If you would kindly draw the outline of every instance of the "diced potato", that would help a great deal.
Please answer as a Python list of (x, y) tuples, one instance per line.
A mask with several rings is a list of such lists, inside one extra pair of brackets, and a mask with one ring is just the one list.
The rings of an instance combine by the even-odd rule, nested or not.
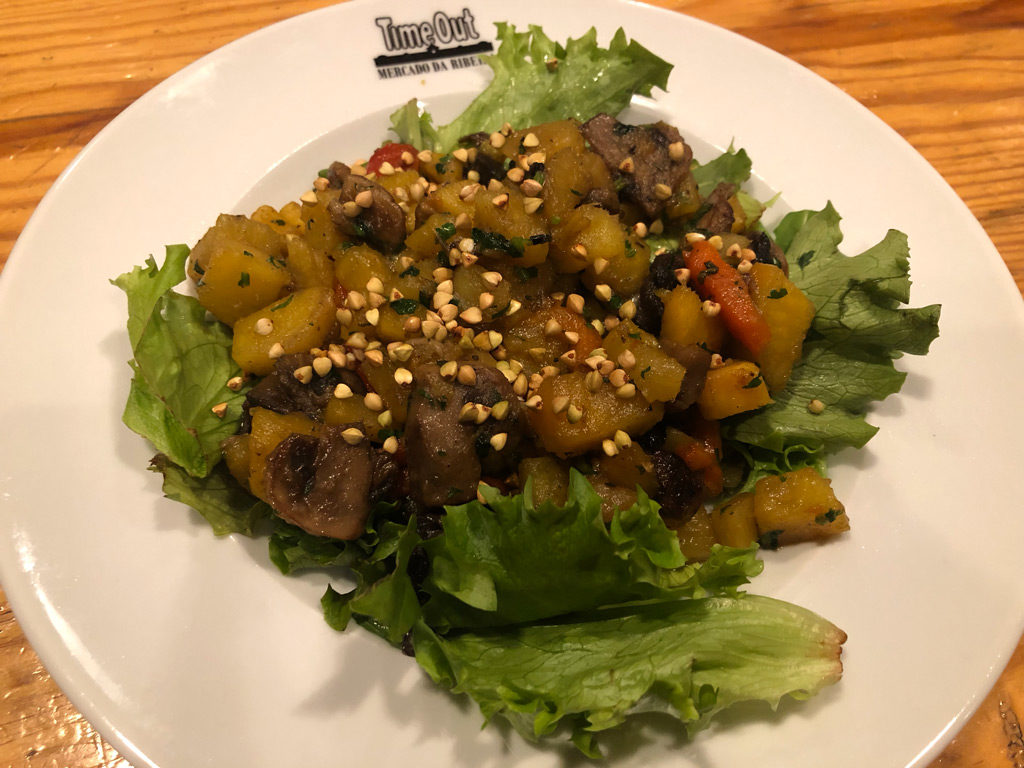
[(192, 250), (187, 271), (195, 282), (198, 301), (220, 321), (231, 325), (240, 318), (268, 304), (284, 294), (292, 277), (285, 266), (285, 240), (269, 226), (242, 216), (220, 215), (215, 226), (208, 230)]
[(391, 411), (395, 426), (399, 429), (406, 421), (408, 401), (411, 393), (411, 386), (398, 384), (394, 376), (395, 372), (402, 364), (392, 360), (386, 355), (383, 364), (379, 366), (365, 363), (360, 367), (360, 373), (370, 388), (381, 396), (386, 409)]
[(657, 493), (659, 486), (650, 456), (636, 443), (632, 443), (614, 456), (610, 457), (602, 454), (594, 462), (595, 470), (613, 484), (628, 489), (634, 489), (639, 485), (650, 497)]
[(747, 492), (736, 495), (713, 510), (710, 515), (711, 524), (718, 542), (731, 547), (746, 547), (758, 540), (758, 531), (754, 514), (754, 493)]
[[(531, 424), (546, 450), (561, 456), (579, 454), (598, 448), (602, 441), (621, 429), (631, 435), (641, 435), (661, 419), (665, 407), (660, 403), (650, 403), (639, 393), (628, 399), (617, 397), (611, 385), (602, 386), (597, 392), (591, 392), (584, 383), (584, 374), (577, 372), (545, 378), (538, 391), (543, 403), (542, 408), (530, 413)], [(566, 411), (556, 414), (553, 409), (556, 398), (567, 397), (569, 403), (582, 410), (582, 418), (574, 424), (569, 422)]]
[(248, 442), (250, 460), (249, 465), (248, 483), (250, 491), (259, 498), (266, 500), (266, 490), (264, 479), (267, 459), (280, 442), (293, 434), (317, 435), (322, 426), (302, 413), (281, 414), (259, 407), (250, 409), (252, 427)]
[(773, 265), (756, 263), (750, 273), (750, 294), (757, 308), (770, 327), (771, 336), (756, 359), (770, 391), (777, 392), (785, 387), (795, 363), (801, 358), (803, 341), (812, 322), (815, 312), (814, 304), (785, 275), (781, 269)]
[(461, 185), (465, 183), (463, 179), (464, 175), (463, 170), (464, 164), (458, 160), (450, 153), (442, 155), (436, 152), (432, 152), (432, 159), (427, 162), (420, 161), (419, 166), (419, 172), (430, 181), (440, 184), (447, 182), (454, 182)]
[(666, 520), (666, 525), (675, 531), (678, 536), (681, 550), (688, 560), (695, 561), (704, 561), (710, 557), (713, 546), (718, 542), (716, 538), (709, 514), (705, 509), (701, 508), (685, 523), (680, 526), (670, 519)]
[(829, 480), (821, 476), (813, 468), (807, 467), (783, 475), (763, 477), (754, 486), (754, 512), (760, 540), (765, 547), (772, 548), (791, 543), (830, 537), (849, 530), (850, 526), (844, 507), (835, 496)]
[(281, 235), (293, 234), (298, 235), (305, 235), (305, 224), (301, 218), (301, 206), (296, 202), (291, 202), (283, 206), (279, 211), (268, 205), (262, 205), (254, 211), (250, 217), (253, 221), (257, 221), (269, 226)]
[(296, 235), (287, 235), (287, 265), (293, 279), (293, 283), (296, 288), (305, 288), (318, 286), (330, 288), (334, 285), (334, 273), (333, 264), (324, 252), (312, 246), (304, 239)]
[(327, 207), (330, 202), (338, 199), (340, 195), (340, 189), (329, 189), (322, 191), (316, 191), (317, 202), (313, 204), (302, 202), (300, 216), (305, 228), (305, 236), (311, 245), (327, 253), (333, 253), (344, 240), (331, 219), (327, 211)]
[[(553, 230), (550, 256), (556, 269), (564, 273), (575, 273), (581, 271), (597, 259), (602, 259), (608, 262), (621, 260), (625, 251), (625, 233), (617, 216), (596, 205), (590, 204), (579, 206), (566, 215)], [(611, 276), (612, 270), (606, 268), (607, 276)]]
[(664, 310), (662, 321), (661, 337), (685, 346), (693, 344), (699, 345), (710, 351), (721, 350), (725, 337), (725, 328), (719, 316), (710, 317), (702, 312), (700, 296), (686, 286), (677, 286), (664, 300)]
[(333, 398), (328, 402), (324, 415), (325, 424), (336, 426), (351, 424), (358, 424), (366, 436), (372, 441), (379, 442), (379, 433), (382, 428), (378, 420), (379, 413), (372, 410), (366, 406), (362, 395), (355, 394), (347, 398)]
[(701, 415), (707, 420), (719, 420), (740, 413), (755, 409), (771, 403), (772, 399), (756, 365), (748, 361), (733, 360), (720, 367), (709, 369), (704, 387), (697, 401)]
[[(405, 243), (406, 248), (418, 254), (419, 258), (433, 258), (443, 247), (439, 231), (444, 232), (447, 227), (454, 234), (453, 215), (447, 212), (431, 214), (423, 223), (407, 236)], [(465, 211), (468, 215), (472, 209), (471, 204), (465, 204)], [(431, 196), (432, 202), (441, 190)], [(455, 198), (459, 199), (456, 193)]]
[(650, 401), (668, 402), (673, 400), (679, 392), (686, 370), (677, 360), (663, 351), (654, 336), (641, 329), (631, 321), (623, 321), (604, 338), (604, 345), (610, 359), (618, 361), (623, 352), (628, 350), (633, 356), (635, 363), (627, 372), (640, 392)]
[(606, 477), (599, 473), (588, 478), (597, 494), (602, 498), (602, 518), (606, 523), (611, 521), (617, 510), (626, 509), (634, 505), (639, 497), (635, 487), (627, 487), (608, 482)]
[(528, 477), (532, 482), (532, 497), (534, 505), (538, 507), (546, 500), (560, 506), (564, 505), (567, 499), (568, 484), (569, 480), (567, 468), (557, 460), (549, 455), (541, 457), (524, 459), (519, 463), (518, 472), (521, 486), (525, 484)]
[[(516, 186), (506, 186), (504, 192), (494, 193), (481, 189), (474, 198), (473, 226), (477, 252), (488, 258), (499, 258), (511, 255), (504, 243), (491, 243), (486, 239), (488, 235), (497, 235), (514, 248), (516, 254), (521, 250), (523, 255), (515, 255), (514, 261), (518, 267), (529, 267), (541, 263), (548, 257), (549, 245), (547, 238), (546, 219), (537, 213), (527, 213), (525, 206), (525, 195)], [(494, 200), (506, 197), (507, 201), (497, 205)], [(535, 243), (529, 242), (532, 236), (539, 236), (539, 241)]]
[(336, 279), (346, 291), (358, 291), (365, 296), (367, 292), (367, 284), (375, 278), (380, 280), (384, 289), (384, 296), (388, 295), (394, 275), (383, 255), (368, 245), (361, 244), (348, 247), (334, 256), (334, 274)]
[(245, 372), (263, 376), (271, 372), (274, 366), (274, 359), (269, 355), (275, 344), (280, 344), (284, 354), (306, 352), (325, 343), (336, 323), (336, 311), (332, 291), (326, 288), (304, 288), (287, 297), (241, 319), (235, 323), (232, 349), (232, 358)]
[(603, 190), (609, 195), (615, 195), (614, 186), (604, 161), (593, 152), (564, 149), (548, 155), (545, 167), (545, 175), (543, 195), (543, 210), (553, 225), (569, 215), (592, 190), (599, 189)]
[[(530, 374), (541, 368), (541, 360), (554, 360), (572, 348), (575, 352), (577, 360), (583, 360), (595, 349), (601, 346), (602, 340), (594, 328), (587, 324), (582, 316), (562, 306), (551, 306), (545, 309), (530, 313), (523, 312), (504, 318), (500, 329), (504, 336), (504, 344), (514, 359), (520, 360)], [(551, 322), (557, 323), (563, 332), (548, 335), (545, 330)], [(576, 333), (579, 338), (574, 345), (566, 339), (564, 332)]]
[[(490, 322), (508, 312), (511, 298), (510, 282), (503, 279), (495, 285), (489, 284), (485, 278), (489, 271), (478, 264), (470, 266), (463, 265), (454, 271), (453, 283), (455, 291), (454, 295), (460, 308), (480, 307), (487, 304), (481, 311), (483, 322)], [(487, 300), (482, 303), (481, 297), (488, 294)]]

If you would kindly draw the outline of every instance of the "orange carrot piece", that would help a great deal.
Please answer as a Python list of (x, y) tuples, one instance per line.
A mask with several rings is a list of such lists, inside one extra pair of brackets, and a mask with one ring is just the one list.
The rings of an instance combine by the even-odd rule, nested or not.
[(689, 251), (684, 254), (685, 263), (690, 272), (690, 279), (697, 292), (702, 298), (714, 301), (721, 307), (721, 317), (730, 334), (755, 355), (759, 354), (770, 337), (770, 328), (752, 300), (745, 281), (736, 269), (724, 261), (716, 248), (705, 240), (694, 242)]

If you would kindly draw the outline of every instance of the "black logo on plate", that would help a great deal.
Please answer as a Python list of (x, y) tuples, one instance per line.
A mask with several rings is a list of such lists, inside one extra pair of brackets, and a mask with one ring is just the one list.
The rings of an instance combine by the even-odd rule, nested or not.
[(476, 55), (493, 51), (493, 43), (481, 40), (474, 16), (467, 7), (458, 16), (452, 16), (438, 10), (427, 20), (396, 23), (391, 16), (376, 17), (375, 23), (388, 53), (374, 58), (379, 78), (385, 79), (478, 66), (483, 63)]

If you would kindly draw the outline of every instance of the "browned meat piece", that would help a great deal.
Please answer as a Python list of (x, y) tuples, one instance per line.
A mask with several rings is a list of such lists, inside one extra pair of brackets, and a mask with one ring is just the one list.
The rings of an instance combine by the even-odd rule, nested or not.
[[(329, 168), (328, 179), (331, 187), (340, 189), (340, 197), (328, 204), (327, 211), (337, 229), (344, 234), (361, 237), (384, 252), (395, 252), (404, 241), (406, 234), (404, 212), (388, 191), (371, 179), (353, 174), (348, 166), (339, 162), (333, 162)], [(358, 205), (360, 212), (354, 218), (346, 215), (344, 209), (347, 202), (362, 203), (367, 191), (370, 198), (370, 206)]]
[(697, 222), (696, 227), (713, 233), (730, 232), (734, 221), (734, 213), (728, 198), (736, 192), (736, 185), (721, 181), (704, 201), (710, 207)]
[[(664, 209), (666, 200), (655, 191), (658, 185), (666, 185), (673, 191), (677, 190), (689, 176), (692, 151), (685, 143), (676, 128), (662, 122), (649, 125), (634, 126), (621, 123), (609, 114), (599, 114), (582, 125), (581, 130), (591, 149), (599, 155), (617, 182), (623, 185), (620, 194), (638, 205), (649, 219), (656, 219)], [(678, 142), (682, 149), (676, 160), (671, 157), (669, 146)], [(632, 162), (632, 172), (622, 169), (627, 158)]]
[[(251, 407), (263, 407), (281, 414), (300, 411), (315, 419), (320, 419), (323, 411), (330, 399), (336, 386), (340, 383), (348, 384), (356, 394), (364, 394), (365, 388), (360, 378), (351, 370), (334, 368), (325, 376), (315, 376), (309, 384), (303, 384), (294, 377), (294, 370), (312, 364), (313, 356), (307, 353), (301, 353), (282, 356), (276, 361), (274, 370), (249, 391), (244, 404), (245, 414)], [(243, 431), (247, 431), (247, 424), (243, 424)]]
[[(415, 369), (413, 391), (408, 410), (405, 438), (410, 491), (413, 497), (428, 507), (462, 503), (475, 498), (477, 487), (486, 468), (489, 473), (505, 471), (515, 463), (517, 448), (526, 425), (521, 403), (514, 395), (508, 382), (500, 371), (490, 367), (473, 366), (477, 382), (471, 386), (444, 379), (437, 364), (423, 364)], [(479, 425), (472, 421), (460, 422), (459, 415), (466, 402), (491, 406), (502, 400), (509, 403), (508, 413), (501, 421), (489, 418)], [(506, 445), (500, 452), (490, 445), (491, 437), (499, 433), (506, 433)]]
[(679, 393), (672, 403), (668, 404), (668, 413), (680, 413), (694, 404), (702, 392), (711, 360), (711, 353), (696, 344), (684, 345), (663, 338), (661, 342), (662, 348), (684, 366), (686, 370)]
[(370, 508), (370, 495), (373, 464), (370, 444), (364, 441), (356, 445), (349, 445), (340, 434), (346, 426), (326, 426), (319, 437), (293, 434), (280, 443), (268, 457), (265, 477), (268, 499), (278, 516), (312, 534), (345, 540), (357, 539), (364, 531)]

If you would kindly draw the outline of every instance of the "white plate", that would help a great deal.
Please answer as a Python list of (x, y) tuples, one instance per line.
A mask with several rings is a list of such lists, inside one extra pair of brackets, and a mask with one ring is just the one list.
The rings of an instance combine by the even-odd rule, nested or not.
[[(283, 579), (267, 561), (264, 541), (214, 538), (198, 516), (160, 496), (158, 477), (144, 471), (151, 449), (118, 422), (129, 379), (123, 296), (106, 281), (171, 242), (194, 242), (220, 211), (234, 209), (259, 184), (257, 199), (280, 204), (297, 195), (325, 162), (365, 155), (384, 135), (387, 112), (414, 95), (449, 111), (485, 83), (486, 68), (474, 67), (380, 79), (372, 58), (386, 53), (377, 18), (428, 21), (433, 12), (396, 2), (356, 2), (295, 18), (238, 41), (188, 67), (132, 105), (86, 148), (48, 194), (19, 241), (0, 283), (0, 421), (0, 575), (21, 623), (49, 670), (78, 707), (136, 765), (166, 768), (416, 764), (424, 766), (549, 766), (563, 763), (562, 753), (534, 750), (498, 727), (481, 731), (476, 708), (431, 686), (414, 663), (362, 631), (336, 635), (318, 616), (323, 575)], [(828, 546), (798, 546), (771, 556), (753, 590), (795, 601), (826, 615), (849, 632), (843, 681), (808, 704), (785, 706), (779, 716), (735, 717), (686, 744), (659, 730), (649, 743), (618, 744), (619, 765), (770, 766), (903, 766), (924, 764), (961, 725), (996, 678), (1023, 627), (1024, 605), (1018, 566), (1024, 523), (1012, 491), (1019, 479), (1019, 439), (1024, 430), (1017, 394), (1024, 377), (1024, 305), (991, 243), (949, 187), (903, 140), (855, 102), (808, 71), (742, 38), (682, 16), (612, 0), (521, 0), (508, 6), (468, 0), (480, 40), (492, 40), (492, 21), (539, 22), (558, 40), (594, 23), (606, 42), (617, 25), (675, 64), (669, 92), (641, 105), (679, 126), (685, 135), (722, 148), (734, 140), (751, 152), (757, 173), (794, 208), (820, 207), (830, 198), (845, 217), (847, 252), (859, 252), (894, 226), (910, 234), (916, 304), (943, 303), (942, 334), (928, 357), (900, 360), (909, 375), (903, 393), (872, 411), (882, 430), (865, 451), (836, 461), (834, 481), (851, 514), (853, 532)], [(458, 16), (466, 2), (437, 5)]]

